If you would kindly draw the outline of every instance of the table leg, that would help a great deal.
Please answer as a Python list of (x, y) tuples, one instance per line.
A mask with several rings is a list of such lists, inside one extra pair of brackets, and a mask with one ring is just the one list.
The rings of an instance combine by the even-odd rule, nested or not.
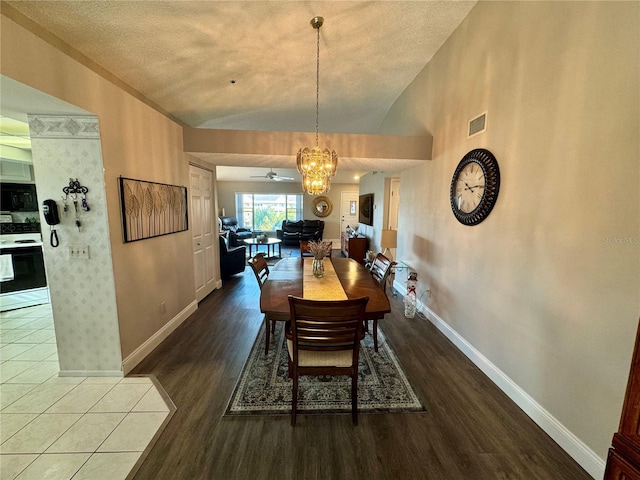
[(281, 242), (277, 244), (278, 246), (279, 252), (278, 257), (281, 258), (282, 258), (281, 253)]

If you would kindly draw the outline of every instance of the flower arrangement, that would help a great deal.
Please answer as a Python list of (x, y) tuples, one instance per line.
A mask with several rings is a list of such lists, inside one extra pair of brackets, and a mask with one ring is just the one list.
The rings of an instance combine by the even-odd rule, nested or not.
[(314, 258), (320, 260), (329, 255), (332, 247), (332, 243), (324, 241), (309, 241), (308, 244), (309, 250), (312, 254)]

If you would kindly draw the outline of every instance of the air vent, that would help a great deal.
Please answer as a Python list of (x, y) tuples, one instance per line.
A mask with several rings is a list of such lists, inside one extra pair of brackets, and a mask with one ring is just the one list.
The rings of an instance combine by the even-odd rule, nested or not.
[(487, 121), (487, 112), (483, 112), (483, 113), (469, 121), (468, 132), (468, 138), (475, 136), (486, 131)]

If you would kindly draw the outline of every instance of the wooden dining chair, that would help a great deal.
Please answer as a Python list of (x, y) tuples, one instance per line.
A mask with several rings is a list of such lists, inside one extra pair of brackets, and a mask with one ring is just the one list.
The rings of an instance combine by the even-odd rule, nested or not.
[(298, 380), (300, 375), (347, 375), (351, 377), (352, 422), (356, 426), (358, 422), (357, 397), (359, 348), (365, 319), (365, 310), (369, 297), (362, 297), (354, 299), (325, 301), (321, 300), (308, 300), (289, 295), (291, 324), (287, 344), (289, 355), (289, 376), (293, 379), (291, 425), (296, 426), (298, 391)]
[(259, 285), (260, 289), (262, 289), (262, 286), (270, 273), (268, 264), (264, 257), (264, 253), (259, 253), (252, 257), (248, 262), (252, 269)]
[[(260, 288), (260, 290), (270, 274), (269, 267), (264, 257), (264, 253), (259, 253), (247, 261), (251, 267)], [(265, 314), (264, 318), (266, 335), (265, 344), (265, 355), (267, 355), (269, 350), (271, 333), (275, 333), (275, 320), (269, 321), (268, 315)]]
[[(300, 248), (300, 256), (301, 258), (308, 257), (312, 256), (312, 254), (309, 247), (309, 241), (304, 240), (300, 240), (299, 242)], [(328, 253), (327, 257), (331, 258), (331, 254), (332, 250), (331, 248)], [(332, 242), (329, 242), (331, 246), (332, 248)]]
[[(395, 263), (381, 253), (378, 253), (373, 261), (370, 272), (374, 279), (379, 283), (386, 295), (386, 284), (392, 268)], [(374, 341), (374, 351), (378, 353), (378, 339), (377, 335), (378, 319), (373, 319), (371, 320), (367, 320), (365, 326), (368, 331), (368, 322), (372, 320), (373, 324), (372, 333)]]

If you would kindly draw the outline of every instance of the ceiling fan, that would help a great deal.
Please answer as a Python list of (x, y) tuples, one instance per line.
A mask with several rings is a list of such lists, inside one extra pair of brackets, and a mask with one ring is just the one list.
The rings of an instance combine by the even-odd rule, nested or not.
[(278, 174), (272, 170), (274, 169), (269, 169), (271, 170), (265, 174), (267, 175), (261, 176), (263, 175), (255, 176), (250, 176), (250, 178), (264, 178), (275, 181), (291, 181), (295, 179), (292, 177), (281, 176), (277, 175)]

